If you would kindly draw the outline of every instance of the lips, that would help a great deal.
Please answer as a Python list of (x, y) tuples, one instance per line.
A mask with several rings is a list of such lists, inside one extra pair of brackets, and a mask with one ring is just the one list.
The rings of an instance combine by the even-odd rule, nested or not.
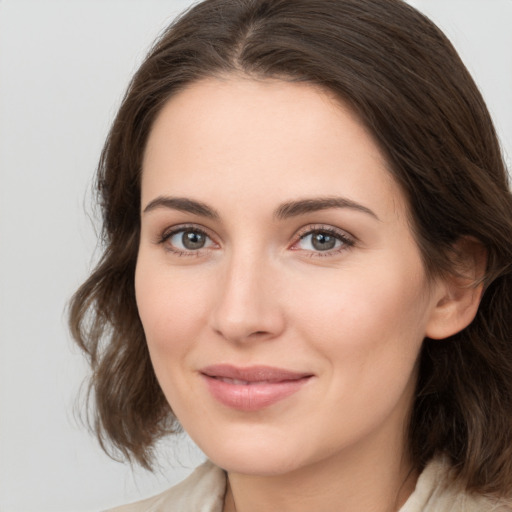
[(201, 369), (200, 373), (205, 381), (210, 392), (214, 398), (225, 406), (243, 411), (256, 411), (274, 404), (296, 393), (310, 380), (313, 375), (309, 373), (296, 372), (274, 367), (264, 366), (254, 366), (242, 368), (229, 365), (213, 365)]

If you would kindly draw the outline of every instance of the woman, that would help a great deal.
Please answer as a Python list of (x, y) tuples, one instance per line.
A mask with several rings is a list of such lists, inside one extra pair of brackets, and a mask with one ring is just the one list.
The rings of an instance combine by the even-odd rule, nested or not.
[(495, 131), (481, 96), (452, 46), (433, 24), (401, 0), (206, 0), (186, 12), (159, 39), (132, 81), (108, 137), (99, 166), (98, 189), (103, 210), (105, 252), (95, 271), (76, 293), (70, 311), (74, 337), (91, 359), (98, 435), (103, 445), (110, 443), (125, 456), (150, 468), (154, 441), (183, 427), (210, 459), (185, 482), (159, 496), (118, 510), (238, 511), (464, 511), (511, 510), (512, 474), (512, 346), (511, 325), (512, 199)]

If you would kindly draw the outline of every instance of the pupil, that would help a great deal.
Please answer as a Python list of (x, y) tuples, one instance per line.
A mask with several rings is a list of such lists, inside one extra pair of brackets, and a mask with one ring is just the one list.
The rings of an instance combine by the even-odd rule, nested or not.
[(184, 247), (191, 250), (198, 249), (203, 247), (205, 243), (205, 237), (201, 233), (190, 231), (183, 233), (182, 238), (182, 242)]
[(315, 249), (322, 251), (329, 250), (334, 248), (336, 243), (336, 238), (327, 234), (323, 233), (315, 233), (312, 237), (312, 244)]

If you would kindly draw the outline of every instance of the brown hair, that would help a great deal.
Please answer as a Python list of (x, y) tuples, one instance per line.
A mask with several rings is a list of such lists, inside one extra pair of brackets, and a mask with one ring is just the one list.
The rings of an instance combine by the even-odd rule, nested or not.
[(98, 169), (97, 185), (103, 217), (104, 254), (92, 274), (76, 293), (71, 301), (70, 324), (75, 340), (88, 355), (93, 371), (91, 386), (95, 400), (95, 426), (102, 445), (111, 444), (125, 456), (149, 468), (156, 439), (180, 428), (155, 379), (135, 301), (134, 276), (139, 238), (140, 178), (142, 157), (152, 124), (165, 102), (180, 89), (201, 78), (236, 73), (259, 77), (273, 77), (316, 84), (334, 93), (357, 113), (380, 145), (389, 162), (389, 168), (409, 200), (411, 223), (428, 272), (432, 275), (453, 271), (452, 256), (454, 242), (465, 236), (479, 240), (488, 251), (485, 291), (475, 320), (466, 329), (446, 341), (425, 340), (420, 359), (420, 374), (409, 431), (410, 450), (417, 470), (438, 453), (447, 454), (459, 479), (469, 491), (505, 495), (512, 488), (512, 199), (496, 133), (482, 97), (452, 45), (432, 22), (400, 0), (206, 0), (184, 13), (160, 37), (131, 82), (104, 147)]

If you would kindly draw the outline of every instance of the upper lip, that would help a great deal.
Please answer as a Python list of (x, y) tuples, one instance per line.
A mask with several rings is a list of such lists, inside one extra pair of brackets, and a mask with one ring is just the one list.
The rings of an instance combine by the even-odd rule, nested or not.
[(302, 372), (298, 372), (280, 368), (262, 365), (258, 365), (247, 367), (241, 367), (225, 364), (206, 366), (200, 370), (200, 373), (209, 377), (223, 379), (230, 379), (251, 382), (278, 382), (296, 380), (312, 376), (312, 373)]

